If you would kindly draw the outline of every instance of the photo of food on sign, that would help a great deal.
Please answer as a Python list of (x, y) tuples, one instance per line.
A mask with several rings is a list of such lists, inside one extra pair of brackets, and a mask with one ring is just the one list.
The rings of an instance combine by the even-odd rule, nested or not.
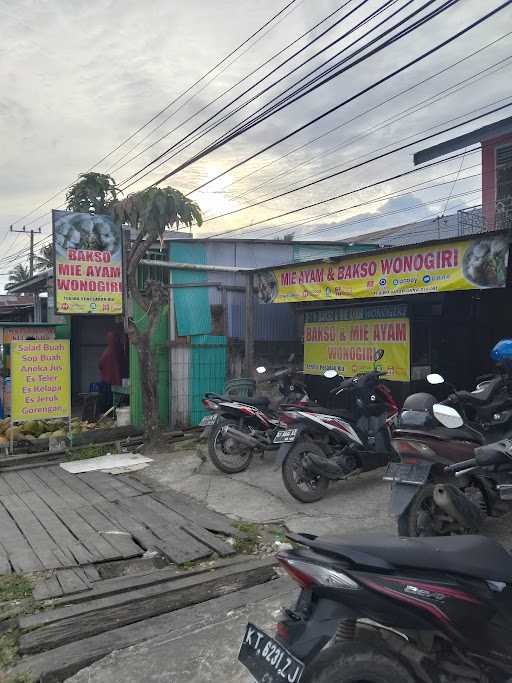
[(480, 287), (495, 287), (506, 285), (507, 259), (509, 246), (505, 238), (492, 238), (488, 239), (484, 238), (475, 242), (464, 254), (463, 265), (463, 275), (472, 283)]
[(109, 251), (114, 259), (120, 258), (121, 248), (121, 230), (115, 226), (109, 216), (59, 211), (54, 211), (55, 252), (59, 256), (67, 257), (69, 249), (75, 249), (99, 251)]
[(258, 300), (262, 303), (271, 303), (274, 299), (277, 293), (277, 283), (274, 274), (270, 271), (267, 272), (256, 274), (254, 285), (257, 291)]
[(113, 223), (112, 219), (107, 215), (101, 215), (53, 210), (53, 226), (55, 269), (55, 311), (60, 314), (117, 315), (123, 313), (123, 273), (122, 250), (122, 227)]

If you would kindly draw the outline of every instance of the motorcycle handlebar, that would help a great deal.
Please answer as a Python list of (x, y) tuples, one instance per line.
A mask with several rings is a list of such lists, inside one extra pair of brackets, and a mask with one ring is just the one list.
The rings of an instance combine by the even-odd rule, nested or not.
[(444, 468), (444, 472), (451, 473), (461, 470), (476, 466), (478, 465), (476, 457), (468, 460), (459, 462)]

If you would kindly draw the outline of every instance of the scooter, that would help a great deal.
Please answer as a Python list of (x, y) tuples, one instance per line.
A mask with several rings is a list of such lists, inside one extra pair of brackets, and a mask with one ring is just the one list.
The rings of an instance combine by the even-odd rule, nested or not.
[[(391, 512), (397, 517), (398, 531), (401, 536), (437, 536), (477, 531), (486, 515), (498, 516), (509, 510), (500, 498), (498, 487), (505, 473), (473, 470), (456, 479), (446, 468), (459, 462), (470, 460), (489, 437), (467, 424), (459, 412), (452, 407), (435, 401), (434, 397), (424, 394), (418, 394), (407, 398), (393, 434), (392, 446), (400, 456), (400, 463), (390, 463), (383, 479), (392, 482), (391, 499)], [(496, 415), (491, 433), (496, 441), (512, 432), (512, 410), (506, 410)]]
[(290, 534), (289, 539), (296, 545), (295, 549), (281, 551), (277, 557), (280, 564), (301, 590), (295, 603), (282, 611), (274, 637), (249, 622), (243, 635), (239, 660), (259, 683), (478, 683), (512, 683), (512, 557), (494, 540), (480, 536), (459, 536), (425, 539), (406, 539), (383, 535), (353, 536), (321, 536)]
[[(341, 381), (330, 393), (338, 395), (347, 390), (354, 394), (356, 408), (352, 411), (332, 409), (318, 406), (288, 407), (281, 417), (281, 421), (287, 423), (288, 429), (277, 432), (274, 442), (281, 445), (275, 467), (281, 466), (283, 481), (289, 493), (299, 501), (307, 503), (317, 501), (324, 497), (330, 481), (343, 480), (386, 465), (392, 456), (390, 426), (398, 412), (398, 407), (391, 393), (381, 381), (387, 372), (376, 369)], [(323, 375), (332, 380), (338, 373), (334, 370), (327, 370)], [(383, 357), (384, 351), (380, 348), (375, 355), (375, 364)]]
[[(208, 392), (202, 402), (213, 415), (207, 416), (209, 429), (208, 438), (208, 451), (211, 462), (222, 472), (232, 474), (246, 470), (255, 454), (262, 454), (266, 451), (277, 451), (279, 446), (273, 443), (276, 434), (286, 426), (280, 419), (280, 410), (272, 405), (271, 399), (264, 396), (245, 398), (220, 395)], [(263, 381), (278, 384), (279, 391), (283, 398), (280, 406), (296, 405), (300, 407), (309, 404), (310, 400), (305, 385), (297, 379), (298, 371), (287, 367), (276, 371)], [(255, 369), (259, 375), (263, 375), (268, 371), (263, 365)]]

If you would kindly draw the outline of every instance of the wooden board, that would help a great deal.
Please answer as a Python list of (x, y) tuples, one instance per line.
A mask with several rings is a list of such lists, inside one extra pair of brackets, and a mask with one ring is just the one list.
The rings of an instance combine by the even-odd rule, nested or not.
[(38, 557), (45, 569), (54, 569), (60, 567), (64, 567), (76, 564), (75, 560), (67, 550), (58, 547), (37, 518), (19, 496), (13, 494), (10, 496), (4, 496), (0, 500), (4, 507), (9, 513)]
[(0, 542), (7, 553), (11, 564), (15, 571), (20, 573), (38, 571), (42, 571), (44, 568), (38, 557), (3, 506), (0, 501)]
[(77, 564), (85, 564), (93, 562), (94, 558), (90, 552), (83, 544), (79, 542), (57, 515), (36, 493), (27, 493), (22, 496), (24, 501), (59, 546), (63, 549), (67, 550), (74, 557)]
[(203, 504), (199, 503), (192, 498), (180, 492), (174, 491), (159, 491), (152, 494), (153, 497), (161, 502), (169, 508), (194, 523), (210, 531), (224, 534), (228, 536), (241, 535), (239, 531), (233, 526), (230, 519), (220, 514), (210, 510)]
[(19, 624), (21, 629), (40, 627), (21, 636), (18, 642), (18, 651), (23, 654), (33, 653), (48, 649), (118, 627), (209, 600), (234, 591), (270, 580), (275, 576), (274, 560), (255, 560), (242, 567), (237, 565), (206, 574), (139, 589), (107, 598), (93, 600), (83, 604), (49, 610), (27, 617), (20, 617)]
[(110, 519), (118, 524), (121, 528), (130, 533), (137, 543), (146, 550), (151, 549), (159, 549), (162, 543), (160, 539), (155, 536), (149, 529), (135, 518), (128, 514), (115, 503), (104, 503), (95, 507), (102, 512)]
[(226, 567), (231, 567), (236, 564), (241, 565), (247, 562), (247, 558), (237, 559), (211, 561), (205, 566), (187, 570), (179, 570), (174, 567), (169, 567), (152, 571), (145, 574), (130, 576), (119, 577), (97, 581), (88, 592), (64, 597), (55, 601), (55, 606), (83, 603), (90, 600), (133, 590), (147, 586), (165, 583), (171, 581), (207, 573)]
[[(224, 557), (231, 555), (235, 552), (232, 547), (216, 536), (203, 528), (186, 519), (181, 515), (170, 509), (151, 495), (143, 495), (137, 501), (137, 503), (143, 505), (158, 515), (161, 519), (175, 527), (175, 535), (178, 529), (215, 552)], [(180, 538), (185, 542), (186, 539), (180, 534)]]
[(29, 470), (20, 470), (18, 473), (30, 487), (30, 491), (36, 493), (52, 510), (56, 512), (66, 508), (66, 504), (64, 500), (37, 477), (33, 468)]
[(59, 495), (66, 504), (66, 507), (69, 507), (73, 509), (84, 505), (88, 505), (90, 501), (68, 486), (62, 479), (57, 476), (48, 468), (38, 468), (33, 472), (45, 484), (58, 495)]
[(9, 486), (7, 482), (4, 477), (4, 475), (0, 474), (0, 496), (7, 495), (9, 495), (14, 492)]
[(163, 516), (153, 510), (151, 506), (152, 501), (150, 497), (144, 495), (133, 498), (121, 500), (119, 506), (125, 509), (148, 527), (161, 541), (159, 547), (170, 560), (178, 564), (208, 557), (212, 552), (209, 547), (199, 542), (180, 529), (179, 522), (182, 518), (178, 521), (170, 519), (169, 515)]
[(119, 500), (120, 496), (117, 490), (112, 486), (108, 476), (100, 472), (95, 471), (91, 472), (79, 473), (74, 475), (86, 483), (93, 488), (99, 493), (108, 501), (113, 502)]
[(101, 659), (113, 651), (121, 650), (141, 642), (160, 637), (166, 637), (170, 634), (182, 635), (192, 629), (205, 628), (225, 619), (227, 613), (233, 613), (261, 602), (283, 596), (286, 603), (292, 600), (287, 598), (290, 592), (296, 593), (296, 587), (289, 579), (283, 578), (240, 590), (188, 608), (160, 615), (129, 625), (118, 627), (108, 632), (82, 639), (39, 654), (24, 657), (14, 670), (13, 674), (29, 673), (33, 680), (63, 681), (92, 663)]
[(85, 574), (79, 569), (74, 570), (70, 569), (65, 570), (61, 570), (56, 573), (56, 576), (64, 594), (78, 593), (90, 589), (91, 585), (85, 576)]
[(0, 543), (0, 575), (10, 574), (12, 571), (7, 552), (4, 547)]
[(66, 484), (70, 488), (77, 492), (86, 500), (87, 504), (92, 504), (106, 502), (106, 498), (93, 488), (77, 476), (69, 473), (59, 466), (49, 468), (52, 473)]
[(95, 561), (121, 559), (121, 554), (105, 539), (101, 536), (74, 510), (67, 509), (59, 511), (60, 518), (78, 539), (83, 546), (90, 552)]
[(110, 544), (118, 550), (125, 559), (139, 556), (143, 554), (142, 548), (135, 543), (130, 534), (113, 521), (109, 519), (93, 506), (80, 507), (76, 512), (97, 531), (99, 535), (107, 539)]
[(31, 490), (30, 485), (28, 485), (24, 478), (22, 478), (20, 474), (16, 472), (7, 472), (2, 475), (4, 480), (12, 490), (16, 494), (22, 493)]
[(145, 484), (141, 481), (133, 476), (125, 475), (116, 475), (116, 478), (121, 481), (122, 481), (135, 489), (141, 493), (150, 493), (153, 489)]
[(61, 586), (55, 574), (48, 577), (38, 577), (34, 579), (33, 596), (35, 600), (44, 600), (57, 598), (63, 595), (63, 591)]

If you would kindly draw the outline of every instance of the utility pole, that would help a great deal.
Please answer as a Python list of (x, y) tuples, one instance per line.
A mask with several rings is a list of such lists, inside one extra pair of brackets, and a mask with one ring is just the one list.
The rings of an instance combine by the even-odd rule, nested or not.
[(25, 226), (20, 230), (13, 229), (12, 224), (10, 227), (10, 231), (14, 233), (28, 234), (30, 238), (30, 247), (29, 264), (29, 268), (30, 278), (32, 278), (34, 273), (34, 234), (41, 234), (41, 227), (36, 230), (30, 229), (28, 232)]

